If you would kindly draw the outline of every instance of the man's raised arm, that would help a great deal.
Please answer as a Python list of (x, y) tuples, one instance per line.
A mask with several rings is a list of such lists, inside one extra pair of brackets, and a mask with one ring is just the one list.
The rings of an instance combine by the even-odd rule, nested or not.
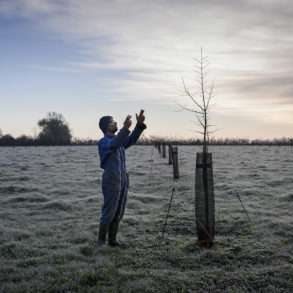
[(115, 137), (111, 140), (110, 147), (115, 149), (123, 145), (128, 142), (130, 130), (129, 129), (132, 123), (131, 119), (131, 115), (128, 115), (125, 120), (123, 126)]
[(134, 129), (130, 135), (128, 137), (124, 144), (124, 147), (127, 148), (135, 144), (144, 130), (145, 129), (147, 128), (146, 124), (143, 122), (145, 121), (144, 110), (141, 110), (138, 116), (136, 113), (136, 115), (137, 123)]

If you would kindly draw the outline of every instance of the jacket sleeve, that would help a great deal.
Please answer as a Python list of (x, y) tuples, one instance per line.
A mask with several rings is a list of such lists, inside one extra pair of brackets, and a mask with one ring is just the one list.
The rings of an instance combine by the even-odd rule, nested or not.
[(123, 127), (115, 137), (111, 138), (109, 138), (105, 137), (100, 140), (98, 144), (99, 153), (100, 157), (101, 166), (104, 170), (105, 164), (108, 158), (113, 152), (114, 151), (121, 146), (123, 146), (127, 140), (130, 132), (128, 129)]
[(130, 132), (128, 128), (122, 127), (124, 128), (121, 128), (118, 134), (112, 139), (110, 141), (108, 145), (110, 149), (116, 149), (125, 144), (125, 143), (128, 139), (128, 136)]
[(139, 124), (137, 124), (132, 132), (128, 137), (124, 144), (125, 149), (126, 149), (131, 146), (135, 144), (144, 130), (145, 128), (146, 130), (146, 125), (143, 123)]

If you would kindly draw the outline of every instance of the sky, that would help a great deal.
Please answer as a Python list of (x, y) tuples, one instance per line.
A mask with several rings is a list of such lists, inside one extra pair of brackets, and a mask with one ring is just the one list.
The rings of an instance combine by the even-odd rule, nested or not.
[(183, 80), (190, 91), (197, 97), (198, 87), (197, 62), (202, 48), (209, 61), (208, 69), (206, 74), (207, 88), (214, 83), (214, 94), (209, 112), (212, 137), (257, 138), (293, 137), (293, 1), (209, 0), (205, 1), (145, 0), (0, 0), (0, 128), (3, 134), (9, 133), (15, 136), (23, 134), (36, 135), (40, 130), (36, 123), (52, 111), (62, 113), (71, 128), (74, 138), (100, 138), (102, 134), (98, 127), (98, 119), (104, 115), (112, 115), (121, 127), (126, 116), (131, 114), (135, 126), (135, 114), (141, 109), (145, 110), (147, 129), (144, 135), (148, 137), (159, 136), (178, 138), (198, 138), (200, 128), (193, 113), (182, 110), (180, 106), (193, 107), (192, 101), (184, 94)]

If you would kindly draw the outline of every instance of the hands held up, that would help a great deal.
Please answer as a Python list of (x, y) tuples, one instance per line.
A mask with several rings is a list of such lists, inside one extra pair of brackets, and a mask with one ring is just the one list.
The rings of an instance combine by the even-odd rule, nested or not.
[(138, 124), (142, 124), (144, 122), (145, 118), (144, 114), (144, 110), (140, 110), (140, 112), (138, 116), (136, 113), (136, 119)]
[(127, 116), (124, 122), (124, 127), (128, 129), (131, 127), (132, 123), (131, 119), (131, 115), (127, 115)]
[[(144, 110), (140, 110), (139, 116), (137, 113), (136, 116), (137, 124), (140, 125), (144, 125), (145, 118), (144, 114)], [(124, 128), (125, 126), (128, 130), (130, 128), (132, 124), (131, 115), (127, 115), (127, 116), (124, 122)]]

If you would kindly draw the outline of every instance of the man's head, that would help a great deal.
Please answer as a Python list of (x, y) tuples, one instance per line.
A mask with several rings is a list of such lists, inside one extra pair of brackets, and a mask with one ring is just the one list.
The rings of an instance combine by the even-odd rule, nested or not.
[(108, 133), (112, 133), (113, 134), (118, 130), (117, 126), (117, 122), (115, 122), (114, 118), (111, 116), (104, 116), (100, 119), (99, 124), (99, 126), (101, 130), (102, 130), (104, 134)]

